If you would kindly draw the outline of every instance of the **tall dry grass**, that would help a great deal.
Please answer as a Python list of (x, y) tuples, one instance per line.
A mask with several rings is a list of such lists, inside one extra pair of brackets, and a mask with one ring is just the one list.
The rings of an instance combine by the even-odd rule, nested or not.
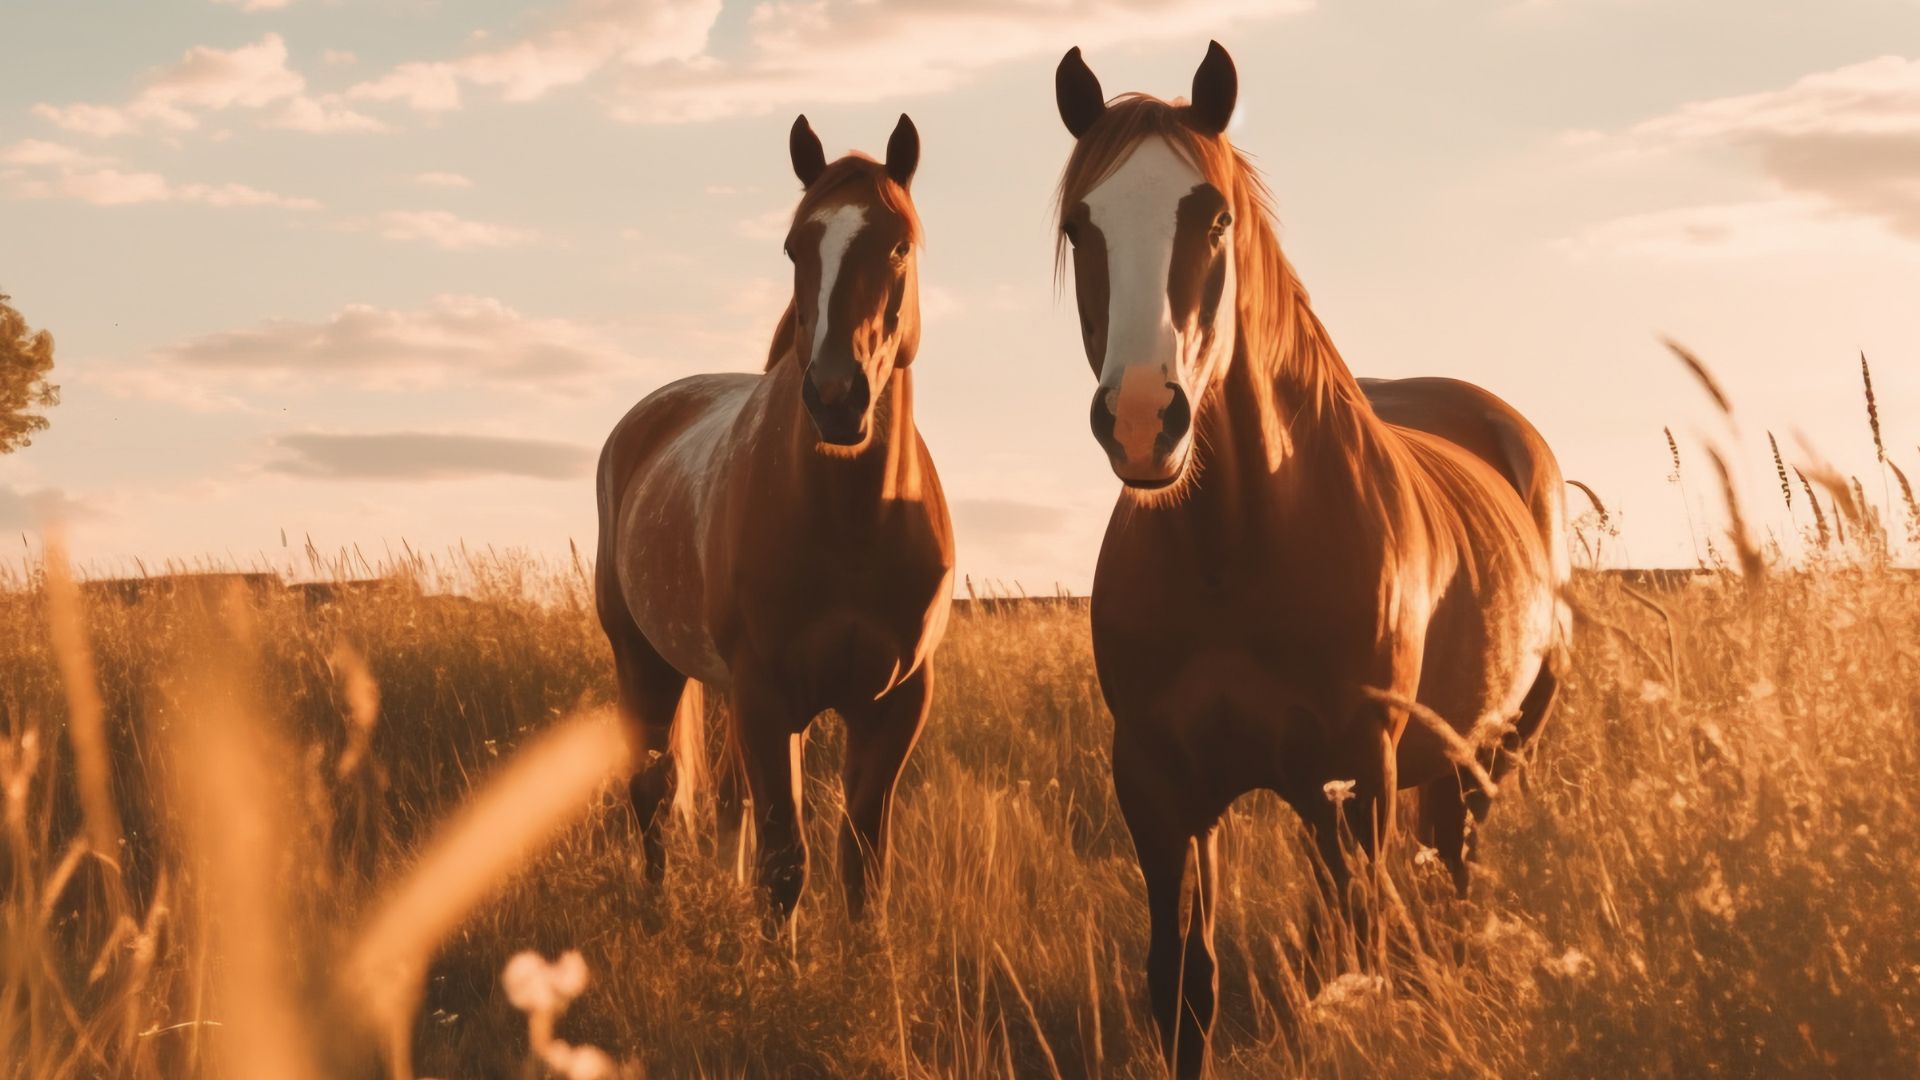
[[(7, 845), (0, 1048), (6, 1076), (381, 1075), (389, 1048), (424, 1076), (534, 1076), (527, 1023), (498, 980), (511, 956), (580, 949), (595, 980), (555, 1023), (566, 1043), (595, 1045), (647, 1075), (1154, 1075), (1156, 1058), (1142, 999), (1145, 901), (1107, 778), (1108, 719), (1096, 691), (1083, 606), (1011, 603), (960, 614), (942, 656), (944, 693), (903, 783), (887, 922), (850, 926), (828, 868), (838, 816), (838, 727), (826, 719), (807, 747), (815, 870), (793, 945), (763, 940), (754, 899), (708, 833), (678, 833), (665, 889), (642, 885), (626, 808), (604, 778), (618, 754), (594, 719), (559, 721), (610, 694), (600, 643), (574, 577), (495, 569), (537, 589), (458, 600), (392, 584), (318, 600), (285, 590), (238, 598), (180, 590), (131, 602), (91, 595), (82, 615), (99, 680), (113, 811), (127, 825), (124, 858), (95, 859), (62, 666), (49, 633), (58, 587), (0, 595)], [(1303, 835), (1277, 800), (1251, 797), (1230, 812), (1222, 841), (1220, 1065), (1228, 1075), (1820, 1073), (1909, 1073), (1920, 1065), (1920, 874), (1920, 581), (1879, 563), (1773, 571), (1760, 593), (1710, 574), (1657, 597), (1616, 576), (1582, 575), (1575, 588), (1584, 626), (1563, 709), (1519, 785), (1509, 784), (1485, 833), (1473, 897), (1458, 902), (1431, 857), (1411, 850), (1393, 864), (1389, 975), (1310, 987), (1305, 926), (1315, 900)], [(340, 643), (366, 659), (357, 675)]]

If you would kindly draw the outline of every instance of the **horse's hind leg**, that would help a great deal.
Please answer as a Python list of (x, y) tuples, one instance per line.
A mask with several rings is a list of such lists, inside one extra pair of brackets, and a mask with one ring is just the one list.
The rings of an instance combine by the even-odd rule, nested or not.
[(675, 768), (670, 742), (676, 710), (687, 680), (658, 654), (629, 618), (609, 618), (603, 611), (603, 622), (614, 652), (617, 687), (617, 709), (627, 735), (634, 768), (628, 789), (641, 834), (646, 878), (656, 884), (664, 878), (665, 855), (661, 812), (673, 795)]
[(1176, 1077), (1200, 1077), (1206, 1066), (1217, 1001), (1218, 981), (1214, 947), (1214, 913), (1217, 880), (1216, 817), (1195, 829), (1178, 821), (1180, 811), (1155, 763), (1125, 749), (1122, 739), (1116, 738), (1113, 767), (1116, 793), (1135, 846), (1147, 890), (1150, 924), (1148, 967), (1149, 996), (1166, 1061)]
[(892, 803), (899, 774), (923, 726), (930, 704), (933, 678), (930, 666), (925, 665), (879, 700), (840, 710), (846, 722), (847, 744), (842, 776), (847, 815), (840, 835), (839, 868), (850, 916), (857, 921), (866, 914), (869, 891), (884, 898)]
[[(1543, 662), (1535, 681), (1523, 699), (1512, 729), (1503, 736), (1499, 751), (1493, 754), (1487, 770), (1497, 783), (1511, 772), (1519, 757), (1534, 741), (1552, 713), (1558, 696), (1559, 680), (1549, 663)], [(1490, 808), (1490, 798), (1478, 785), (1469, 780), (1466, 789), (1466, 801), (1475, 821), (1484, 821)]]
[(1461, 776), (1450, 770), (1421, 785), (1419, 813), (1423, 839), (1433, 847), (1450, 873), (1458, 895), (1464, 898), (1467, 894), (1470, 876), (1465, 857), (1468, 813)]

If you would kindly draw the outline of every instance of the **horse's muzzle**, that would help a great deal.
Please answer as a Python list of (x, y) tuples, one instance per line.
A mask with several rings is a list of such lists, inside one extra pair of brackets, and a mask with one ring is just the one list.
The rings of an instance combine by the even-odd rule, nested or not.
[(850, 374), (821, 377), (815, 365), (810, 365), (802, 381), (801, 398), (823, 443), (853, 447), (867, 438), (868, 417), (871, 395), (865, 373), (856, 366)]
[(1164, 384), (1171, 394), (1164, 404), (1152, 410), (1150, 416), (1137, 404), (1121, 403), (1121, 415), (1115, 415), (1114, 404), (1119, 395), (1104, 386), (1095, 393), (1090, 410), (1090, 424), (1095, 438), (1106, 451), (1115, 474), (1130, 487), (1151, 490), (1171, 486), (1184, 474), (1189, 456), (1187, 439), (1192, 423), (1191, 407), (1184, 389), (1174, 382)]

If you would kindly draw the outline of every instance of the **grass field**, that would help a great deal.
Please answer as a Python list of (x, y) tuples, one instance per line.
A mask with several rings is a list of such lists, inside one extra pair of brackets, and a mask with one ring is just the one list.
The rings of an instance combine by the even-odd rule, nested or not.
[[(708, 815), (677, 835), (666, 889), (644, 888), (624, 798), (608, 783), (610, 666), (578, 572), (474, 560), (458, 572), (462, 596), (434, 595), (446, 576), (416, 566), (380, 586), (336, 591), (152, 586), (137, 596), (24, 582), (0, 596), (0, 779), (6, 802), (0, 1056), (6, 1076), (379, 1075), (381, 1036), (404, 1030), (421, 1076), (545, 1076), (530, 1039), (580, 1077), (604, 1073), (599, 1047), (625, 1076), (1154, 1076), (1158, 1063), (1143, 1000), (1144, 894), (1107, 780), (1110, 724), (1093, 677), (1085, 608), (1069, 604), (983, 605), (958, 614), (941, 655), (942, 691), (902, 787), (886, 926), (850, 926), (833, 872), (839, 734), (827, 717), (807, 749), (814, 871), (793, 938), (770, 943)], [(1730, 573), (1651, 593), (1604, 575), (1580, 576), (1577, 664), (1535, 761), (1495, 805), (1470, 899), (1455, 900), (1439, 867), (1406, 842), (1392, 864), (1394, 958), (1381, 980), (1354, 972), (1308, 997), (1306, 918), (1315, 901), (1302, 831), (1274, 798), (1237, 804), (1225, 828), (1218, 1064), (1223, 1075), (1915, 1075), (1920, 1064), (1920, 581), (1867, 559), (1778, 573), (1752, 588)], [(519, 951), (582, 954), (589, 980), (563, 979), (523, 960), (517, 1010), (500, 976)], [(413, 872), (435, 843), (453, 854)]]

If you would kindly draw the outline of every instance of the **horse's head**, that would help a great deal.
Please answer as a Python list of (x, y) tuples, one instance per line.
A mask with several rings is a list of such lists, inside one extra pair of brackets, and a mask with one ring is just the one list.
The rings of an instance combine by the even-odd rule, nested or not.
[(795, 351), (803, 370), (801, 397), (823, 443), (839, 446), (863, 446), (872, 430), (871, 409), (896, 368), (910, 364), (918, 347), (920, 328), (917, 274), (918, 221), (908, 190), (919, 159), (919, 137), (911, 120), (903, 113), (890, 138), (884, 163), (856, 153), (827, 164), (820, 141), (803, 115), (795, 121), (789, 138), (793, 168), (806, 189), (785, 240), (785, 250), (794, 267)]
[(1230, 363), (1236, 334), (1236, 217), (1255, 196), (1224, 134), (1238, 95), (1235, 67), (1226, 52), (1214, 42), (1194, 77), (1191, 104), (1171, 104), (1143, 95), (1126, 95), (1109, 104), (1077, 47), (1066, 54), (1056, 72), (1056, 98), (1061, 117), (1077, 140), (1061, 183), (1058, 217), (1063, 243), (1070, 244), (1084, 349), (1100, 382), (1091, 407), (1091, 426), (1121, 481), (1136, 489), (1162, 489), (1186, 477), (1193, 457), (1193, 420), (1205, 396)]

